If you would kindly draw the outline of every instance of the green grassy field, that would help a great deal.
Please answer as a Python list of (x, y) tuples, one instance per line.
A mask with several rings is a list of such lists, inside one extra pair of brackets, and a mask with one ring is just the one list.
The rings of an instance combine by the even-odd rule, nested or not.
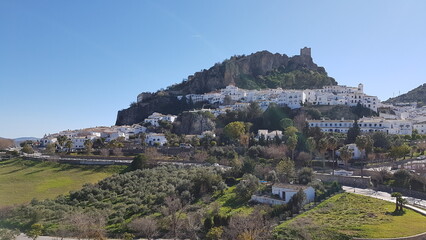
[(220, 215), (224, 216), (237, 214), (235, 213), (247, 214), (247, 215), (251, 213), (253, 209), (253, 207), (248, 205), (246, 200), (238, 198), (236, 193), (235, 192), (235, 186), (234, 186), (227, 188), (222, 195), (218, 198), (216, 200), (214, 203), (216, 203), (220, 206), (219, 211)]
[(400, 237), (418, 234), (426, 231), (426, 217), (406, 208), (404, 215), (397, 216), (392, 214), (395, 208), (394, 203), (383, 201), (378, 199), (347, 193), (343, 193), (335, 196), (322, 203), (315, 208), (279, 225), (275, 231), (284, 239), (352, 239), (352, 237), (381, 238)]
[(65, 194), (70, 191), (80, 189), (86, 183), (94, 183), (115, 173), (119, 172), (125, 168), (125, 166), (86, 166), (63, 164), (48, 162), (41, 162), (18, 159), (11, 159), (13, 160), (0, 161), (0, 207), (9, 205), (20, 204), (28, 202), (35, 198), (40, 200), (48, 198), (53, 198), (61, 194)]

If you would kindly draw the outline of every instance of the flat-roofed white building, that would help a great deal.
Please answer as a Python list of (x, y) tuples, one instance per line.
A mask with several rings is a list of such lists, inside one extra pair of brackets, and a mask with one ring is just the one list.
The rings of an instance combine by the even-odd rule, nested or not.
[(71, 148), (71, 149), (75, 150), (82, 149), (85, 147), (84, 144), (86, 140), (89, 140), (85, 137), (75, 137), (71, 138), (72, 143)]
[(358, 124), (360, 128), (361, 132), (379, 132), (377, 131), (385, 132), (389, 134), (407, 135), (411, 135), (412, 133), (413, 125), (411, 121), (407, 120), (398, 120), (400, 119), (394, 120), (395, 119), (390, 120), (379, 117), (365, 117), (358, 120)]
[(45, 136), (39, 140), (40, 144), (40, 146), (43, 146), (44, 147), (48, 145), (48, 144), (55, 143), (57, 142), (57, 138), (54, 136), (48, 135), (50, 136)]
[(272, 192), (273, 198), (272, 196), (252, 195), (251, 200), (257, 202), (272, 205), (279, 205), (283, 204), (288, 203), (293, 196), (300, 190), (301, 190), (305, 193), (306, 197), (304, 201), (304, 205), (315, 200), (315, 191), (313, 187), (305, 185), (285, 184), (277, 183), (272, 186)]
[(287, 106), (291, 108), (292, 109), (300, 108), (306, 101), (306, 95), (303, 91), (295, 90), (290, 90), (286, 91), (283, 91), (278, 94), (277, 93), (276, 103), (280, 106)]
[(269, 132), (268, 130), (258, 130), (258, 132), (256, 138), (258, 139), (263, 136), (266, 139), (274, 139), (275, 137), (279, 137), (280, 139), (284, 136), (283, 135), (282, 131), (278, 130), (273, 131)]
[(415, 124), (413, 124), (413, 129), (416, 129), (419, 134), (426, 134), (426, 121), (422, 122), (419, 122)]
[(232, 100), (237, 101), (245, 97), (246, 95), (246, 90), (241, 89), (233, 85), (229, 85), (225, 88), (220, 90), (221, 95), (226, 96), (230, 96)]
[(156, 112), (155, 112), (149, 116), (145, 119), (144, 120), (145, 123), (149, 123), (153, 126), (159, 126), (159, 121), (164, 121), (173, 123), (176, 120), (177, 116), (175, 115), (164, 115), (160, 113)]
[(328, 120), (322, 119), (324, 120), (307, 120), (309, 127), (318, 127), (324, 132), (332, 132), (343, 133), (347, 133), (349, 129), (353, 126), (354, 121), (352, 120), (343, 120), (345, 119), (337, 120)]
[[(361, 132), (365, 133), (380, 132), (384, 132), (389, 134), (408, 135), (412, 134), (413, 125), (411, 121), (407, 120), (396, 119), (385, 119), (381, 117), (365, 117), (358, 120), (358, 125)], [(324, 132), (334, 132), (347, 133), (349, 129), (353, 126), (354, 122), (353, 120), (326, 120), (307, 120), (309, 127), (318, 127)]]
[(153, 146), (156, 145), (162, 146), (167, 143), (167, 140), (165, 135), (164, 134), (154, 133), (150, 133), (146, 135), (145, 142), (146, 143), (149, 145)]

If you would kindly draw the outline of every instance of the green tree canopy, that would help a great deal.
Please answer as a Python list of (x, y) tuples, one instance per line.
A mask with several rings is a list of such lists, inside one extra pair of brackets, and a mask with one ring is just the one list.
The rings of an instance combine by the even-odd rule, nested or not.
[(244, 122), (236, 121), (237, 122), (232, 122), (226, 125), (224, 129), (224, 132), (225, 136), (232, 140), (234, 140), (239, 139), (242, 135), (246, 133), (246, 125)]
[(145, 154), (137, 154), (139, 155), (135, 156), (130, 166), (131, 169), (134, 170), (139, 169), (143, 169), (148, 167), (148, 159)]
[(284, 111), (284, 110), (274, 103), (271, 103), (266, 111), (264, 112), (262, 117), (263, 121), (263, 128), (265, 128), (271, 130), (276, 130), (281, 129), (280, 122), (280, 120), (287, 117), (287, 115)]
[(235, 190), (240, 197), (243, 198), (250, 198), (253, 193), (258, 189), (259, 185), (259, 179), (255, 176), (251, 174), (244, 174), (244, 175), (241, 180), (237, 185), (235, 189)]
[(288, 158), (285, 158), (279, 162), (276, 167), (276, 170), (277, 176), (281, 183), (282, 182), (290, 182), (295, 179), (296, 173), (295, 168), (294, 161)]
[(315, 150), (317, 146), (317, 144), (315, 138), (311, 137), (309, 137), (308, 139), (307, 137), (306, 144), (307, 150), (309, 151), (311, 159), (312, 159), (312, 154)]
[(289, 127), (292, 126), (294, 126), (294, 123), (292, 119), (288, 118), (284, 118), (280, 120), (280, 124), (282, 129), (284, 130)]
[(289, 138), (290, 137), (296, 135), (297, 131), (298, 132), (297, 128), (293, 126), (290, 126), (286, 128), (284, 132), (285, 137)]
[(389, 153), (390, 157), (394, 158), (395, 159), (399, 158), (404, 157), (410, 153), (411, 149), (408, 145), (404, 144), (403, 145), (397, 146), (395, 146), (391, 148)]
[(31, 145), (26, 143), (23, 147), (22, 150), (23, 153), (31, 154), (35, 152), (34, 151)]

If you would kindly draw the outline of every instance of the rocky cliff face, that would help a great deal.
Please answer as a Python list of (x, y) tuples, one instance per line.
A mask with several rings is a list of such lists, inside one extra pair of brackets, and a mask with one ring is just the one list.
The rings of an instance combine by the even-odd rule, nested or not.
[(187, 81), (169, 87), (167, 90), (155, 93), (153, 95), (143, 99), (143, 101), (133, 105), (127, 109), (119, 111), (117, 117), (116, 125), (126, 125), (140, 122), (155, 111), (165, 114), (176, 114), (189, 109), (189, 107), (182, 104), (176, 99), (176, 96), (193, 93), (199, 94), (214, 91), (225, 87), (232, 84), (244, 89), (267, 88), (276, 88), (278, 87), (296, 89), (321, 87), (325, 85), (334, 85), (338, 83), (332, 78), (327, 76), (325, 69), (316, 65), (313, 61), (310, 55), (300, 55), (289, 57), (284, 54), (273, 54), (267, 51), (262, 51), (246, 56), (236, 56), (215, 65), (209, 69), (198, 72), (191, 76), (189, 76)]
[(129, 125), (143, 122), (144, 119), (154, 112), (159, 112), (167, 114), (175, 114), (179, 113), (173, 108), (176, 103), (176, 97), (167, 94), (161, 97), (159, 93), (157, 93), (150, 98), (142, 102), (134, 104), (129, 108), (118, 111), (116, 125)]
[(176, 131), (179, 135), (180, 134), (199, 135), (206, 131), (214, 131), (215, 129), (215, 123), (208, 114), (202, 113), (187, 112), (183, 112), (179, 120), (177, 121), (176, 126)]
[[(284, 54), (273, 54), (267, 51), (262, 51), (246, 56), (236, 56), (224, 61), (223, 63), (214, 65), (210, 69), (195, 73), (193, 76), (189, 76), (187, 81), (181, 84), (171, 87), (170, 90), (178, 94), (203, 93), (212, 91), (223, 88), (231, 84), (233, 84), (240, 87), (241, 80), (247, 77), (256, 80), (263, 76), (267, 76), (277, 70), (284, 73), (300, 70), (314, 71), (326, 75), (325, 69), (316, 65), (310, 56), (300, 56), (300, 55), (289, 57)], [(335, 80), (331, 81), (335, 84)]]

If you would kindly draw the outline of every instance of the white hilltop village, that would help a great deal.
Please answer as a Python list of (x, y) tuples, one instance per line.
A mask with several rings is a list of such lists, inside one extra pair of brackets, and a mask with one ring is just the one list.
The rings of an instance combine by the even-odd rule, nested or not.
[[(214, 109), (195, 109), (191, 112), (210, 112), (215, 116), (231, 111), (246, 109), (252, 102), (257, 102), (262, 110), (264, 111), (273, 103), (279, 106), (285, 106), (295, 110), (305, 105), (322, 105), (333, 106), (337, 105), (350, 106), (355, 106), (359, 104), (376, 112), (380, 109), (386, 109), (394, 114), (379, 113), (379, 117), (363, 117), (357, 121), (362, 133), (383, 131), (388, 134), (411, 135), (414, 130), (421, 134), (426, 134), (426, 106), (419, 107), (414, 103), (384, 104), (375, 96), (364, 93), (364, 87), (361, 82), (357, 87), (353, 87), (342, 85), (325, 86), (320, 89), (307, 89), (301, 90), (277, 88), (273, 89), (252, 90), (242, 89), (232, 85), (212, 92), (201, 94), (190, 94), (183, 96), (176, 96), (179, 101), (184, 97), (194, 103), (204, 102), (218, 107)], [(57, 137), (63, 135), (72, 141), (71, 150), (77, 150), (84, 149), (84, 143), (88, 140), (102, 139), (108, 142), (121, 138), (127, 140), (144, 132), (144, 142), (149, 145), (157, 145), (162, 146), (168, 142), (165, 134), (149, 132), (148, 128), (139, 124), (128, 126), (95, 127), (77, 130), (68, 130), (53, 134), (45, 135), (40, 141), (41, 146), (57, 142)], [(355, 120), (335, 119), (306, 120), (310, 127), (318, 127), (324, 132), (333, 132), (346, 133), (354, 124)], [(178, 117), (155, 112), (145, 119), (143, 125), (158, 127), (161, 122), (173, 123)], [(259, 130), (257, 137), (262, 135), (266, 138), (278, 136), (282, 136), (282, 131)], [(142, 102), (146, 93), (142, 93), (137, 96), (137, 103)], [(301, 48), (301, 54), (310, 54), (310, 48)], [(202, 139), (209, 132), (196, 136)]]
[[(185, 96), (189, 101), (198, 102), (204, 102), (218, 105), (217, 109), (195, 109), (191, 112), (210, 112), (216, 116), (231, 111), (241, 110), (249, 106), (251, 102), (257, 102), (264, 112), (272, 102), (280, 106), (286, 106), (292, 109), (301, 108), (304, 104), (319, 105), (337, 105), (354, 106), (360, 104), (376, 112), (381, 108), (387, 108), (396, 114), (386, 114), (380, 113), (379, 117), (362, 117), (358, 122), (361, 132), (375, 132), (380, 131), (390, 134), (411, 135), (414, 129), (420, 134), (426, 134), (426, 107), (417, 108), (416, 103), (403, 103), (394, 105), (381, 103), (377, 96), (368, 95), (363, 92), (363, 84), (359, 84), (358, 87), (350, 87), (342, 85), (325, 86), (321, 89), (307, 89), (303, 90), (283, 89), (245, 90), (232, 85), (218, 91), (202, 94), (189, 94)], [(40, 141), (41, 146), (45, 146), (50, 143), (57, 143), (57, 136), (66, 135), (72, 142), (72, 150), (84, 149), (84, 141), (104, 138), (106, 143), (121, 137), (127, 140), (132, 136), (144, 133), (146, 144), (163, 146), (168, 141), (164, 134), (151, 132), (144, 126), (136, 124), (130, 126), (95, 127), (77, 130), (68, 130), (53, 134), (45, 135)], [(306, 120), (310, 127), (318, 127), (324, 132), (334, 132), (347, 133), (349, 128), (353, 127), (354, 120), (336, 119)], [(173, 123), (176, 119), (177, 115), (167, 115), (155, 112), (145, 119), (144, 123), (153, 126), (158, 126), (161, 121)], [(270, 132), (266, 130), (259, 130), (258, 136), (270, 137), (281, 136), (282, 132), (278, 130)], [(142, 101), (139, 95), (137, 100)], [(176, 97), (181, 100), (183, 96)], [(196, 137), (202, 138), (204, 134)]]

